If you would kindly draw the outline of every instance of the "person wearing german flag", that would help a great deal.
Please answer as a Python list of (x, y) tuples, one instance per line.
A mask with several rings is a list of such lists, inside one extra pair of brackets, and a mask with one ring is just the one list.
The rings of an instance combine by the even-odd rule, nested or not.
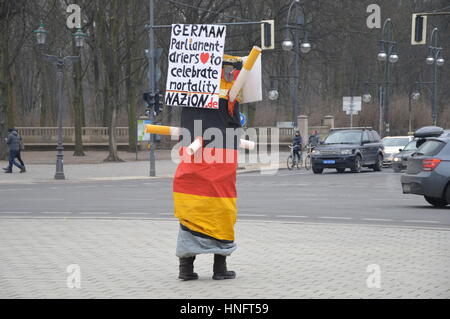
[[(198, 274), (194, 272), (194, 261), (197, 254), (214, 254), (213, 273), (212, 280), (232, 279), (236, 278), (236, 272), (227, 269), (226, 259), (237, 247), (235, 242), (234, 227), (237, 218), (236, 193), (237, 148), (239, 139), (234, 137), (231, 144), (227, 139), (227, 128), (241, 128), (240, 122), (239, 103), (240, 99), (239, 88), (233, 93), (233, 89), (238, 82), (239, 76), (241, 81), (245, 80), (244, 74), (250, 70), (261, 50), (257, 47), (256, 53), (252, 54), (244, 61), (242, 57), (224, 55), (221, 79), (218, 110), (183, 107), (181, 117), (181, 128), (189, 132), (190, 138), (182, 138), (180, 152), (180, 162), (174, 177), (173, 188), (174, 214), (180, 220), (180, 225), (177, 242), (176, 255), (179, 259), (179, 279), (186, 281), (198, 279)], [(202, 147), (194, 155), (190, 155), (187, 147), (194, 142), (199, 132), (203, 135), (210, 127), (220, 131), (222, 141), (218, 141), (216, 136), (209, 140), (201, 138)], [(235, 93), (236, 97), (229, 97)], [(221, 144), (222, 148), (216, 146)]]

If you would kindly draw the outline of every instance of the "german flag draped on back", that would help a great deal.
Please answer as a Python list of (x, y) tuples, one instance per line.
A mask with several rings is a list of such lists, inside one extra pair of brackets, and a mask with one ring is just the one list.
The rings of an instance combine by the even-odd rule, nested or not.
[[(219, 110), (183, 107), (181, 117), (181, 127), (190, 132), (190, 139), (185, 136), (181, 142), (180, 157), (181, 161), (175, 174), (173, 188), (174, 210), (175, 216), (179, 219), (183, 229), (188, 231), (195, 235), (214, 239), (226, 242), (234, 242), (234, 226), (237, 214), (236, 199), (236, 179), (238, 138), (233, 138), (232, 143), (227, 143), (226, 128), (240, 128), (239, 107), (239, 96), (234, 105), (229, 106), (228, 99), (228, 93), (242, 66), (242, 58), (224, 55), (219, 105)], [(199, 134), (203, 137), (205, 131), (213, 127), (221, 132), (221, 136), (203, 140), (203, 148), (190, 157), (186, 152), (186, 147), (194, 141)], [(201, 129), (197, 126), (201, 123)]]

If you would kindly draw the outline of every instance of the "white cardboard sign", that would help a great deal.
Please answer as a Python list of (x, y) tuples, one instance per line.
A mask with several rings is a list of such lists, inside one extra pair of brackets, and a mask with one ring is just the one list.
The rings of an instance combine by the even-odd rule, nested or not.
[(172, 24), (172, 28), (168, 60), (168, 73), (166, 87), (165, 104), (173, 106), (178, 106), (219, 109), (219, 101), (220, 83), (226, 31), (226, 26), (220, 25)]
[[(261, 54), (257, 59), (242, 89), (242, 95), (241, 99), (240, 104), (250, 103), (260, 101), (262, 100), (262, 79), (261, 72), (262, 74), (261, 61)], [(246, 57), (245, 57), (243, 62), (245, 63)]]

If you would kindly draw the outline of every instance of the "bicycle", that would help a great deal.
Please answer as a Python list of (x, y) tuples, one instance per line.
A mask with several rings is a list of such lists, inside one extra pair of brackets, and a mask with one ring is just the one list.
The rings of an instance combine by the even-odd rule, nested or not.
[(306, 152), (307, 154), (304, 160), (304, 165), (306, 170), (310, 170), (312, 165), (311, 158), (311, 154), (315, 147), (309, 144), (306, 147)]
[(287, 167), (289, 170), (293, 170), (295, 166), (297, 169), (301, 169), (302, 165), (303, 165), (302, 160), (302, 153), (300, 150), (300, 158), (298, 161), (297, 156), (294, 156), (294, 148), (293, 146), (289, 146), (290, 150), (290, 154), (288, 158), (287, 159)]

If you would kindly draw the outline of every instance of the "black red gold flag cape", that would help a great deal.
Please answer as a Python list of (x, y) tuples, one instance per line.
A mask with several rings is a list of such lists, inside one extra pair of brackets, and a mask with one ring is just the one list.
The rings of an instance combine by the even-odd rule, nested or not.
[[(219, 104), (219, 110), (183, 107), (181, 117), (181, 127), (190, 132), (190, 138), (182, 137), (180, 153), (180, 160), (174, 179), (173, 188), (174, 210), (175, 216), (179, 219), (183, 229), (193, 234), (228, 242), (234, 241), (234, 225), (236, 221), (237, 213), (236, 201), (237, 197), (236, 188), (236, 177), (238, 137), (234, 138), (232, 144), (226, 141), (226, 128), (240, 128), (239, 103), (237, 98), (230, 116), (227, 94), (242, 65), (242, 58), (225, 55), (224, 59)], [(216, 128), (222, 132), (222, 137), (214, 136), (212, 140), (203, 140), (203, 148), (190, 157), (186, 152), (186, 147), (193, 142), (201, 131), (201, 138), (208, 128)], [(201, 121), (201, 128), (200, 132), (194, 129), (194, 121)], [(222, 147), (216, 147), (220, 141), (216, 138), (222, 138)], [(211, 158), (218, 160), (211, 164)]]

